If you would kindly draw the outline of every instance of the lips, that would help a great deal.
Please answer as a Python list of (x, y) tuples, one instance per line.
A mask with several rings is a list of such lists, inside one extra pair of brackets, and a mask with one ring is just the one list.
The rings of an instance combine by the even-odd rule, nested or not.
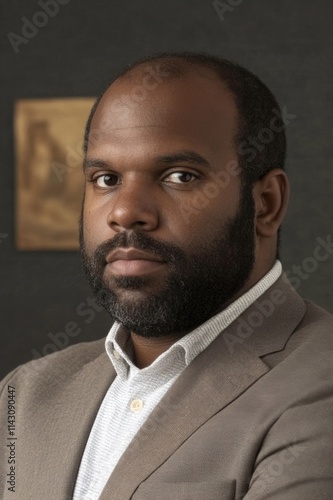
[(116, 275), (129, 276), (135, 276), (142, 275), (160, 270), (165, 265), (165, 261), (154, 255), (137, 249), (129, 248), (131, 249), (117, 249), (113, 251), (107, 256), (106, 261), (111, 272)]
[(142, 251), (137, 249), (117, 249), (113, 251), (107, 256), (106, 261), (109, 263), (119, 260), (144, 260), (158, 262), (164, 262), (159, 258), (151, 254)]

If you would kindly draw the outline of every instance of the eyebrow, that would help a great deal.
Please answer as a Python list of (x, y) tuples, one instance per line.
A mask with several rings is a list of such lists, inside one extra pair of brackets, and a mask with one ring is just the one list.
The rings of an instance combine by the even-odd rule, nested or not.
[[(159, 156), (156, 158), (156, 162), (169, 165), (176, 163), (186, 163), (194, 165), (203, 166), (209, 168), (211, 167), (209, 162), (204, 158), (200, 155), (194, 151), (190, 150), (183, 150), (185, 151), (174, 152)], [(87, 170), (91, 168), (105, 168), (111, 165), (102, 160), (96, 159), (89, 159), (85, 158), (83, 162), (83, 170)]]
[(201, 166), (210, 167), (209, 162), (199, 154), (191, 150), (179, 151), (181, 152), (172, 153), (160, 156), (156, 159), (160, 163), (172, 164), (175, 163), (188, 163)]
[(85, 171), (91, 168), (105, 168), (109, 165), (107, 163), (102, 160), (96, 159), (90, 159), (84, 158), (83, 163), (83, 170)]

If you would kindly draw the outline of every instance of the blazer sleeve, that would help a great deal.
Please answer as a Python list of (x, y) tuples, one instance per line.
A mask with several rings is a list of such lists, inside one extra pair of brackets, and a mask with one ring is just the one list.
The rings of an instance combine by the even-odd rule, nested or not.
[(316, 391), (312, 391), (302, 403), (291, 407), (283, 413), (267, 433), (257, 458), (249, 489), (243, 498), (247, 500), (331, 500), (333, 496), (333, 399), (332, 382), (328, 380), (322, 382)]

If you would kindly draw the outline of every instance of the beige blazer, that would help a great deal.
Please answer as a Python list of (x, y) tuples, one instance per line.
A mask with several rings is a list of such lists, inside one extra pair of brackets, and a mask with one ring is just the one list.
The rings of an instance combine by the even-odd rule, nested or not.
[[(100, 500), (241, 500), (333, 500), (333, 316), (311, 303), (303, 301), (282, 277), (256, 303), (251, 306), (202, 353), (196, 358), (174, 384), (140, 430), (118, 463), (101, 496)], [(104, 339), (89, 343), (82, 343), (21, 366), (6, 377), (1, 386), (0, 495), (3, 500), (71, 500), (80, 462), (89, 433), (102, 400), (116, 374), (104, 350)], [(8, 386), (15, 388), (15, 441), (8, 434)], [(9, 490), (10, 466), (8, 462), (12, 451), (15, 456), (15, 492)]]

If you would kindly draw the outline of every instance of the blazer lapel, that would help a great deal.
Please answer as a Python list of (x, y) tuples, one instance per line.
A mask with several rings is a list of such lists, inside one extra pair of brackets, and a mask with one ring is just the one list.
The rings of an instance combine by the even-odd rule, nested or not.
[[(87, 362), (75, 376), (69, 379), (62, 392), (57, 395), (57, 403), (54, 407), (52, 418), (50, 420), (49, 407), (46, 407), (45, 421), (42, 415), (40, 420), (45, 424), (40, 426), (39, 441), (50, 443), (44, 454), (38, 452), (34, 458), (40, 465), (36, 464), (36, 469), (54, 471), (57, 498), (68, 499), (72, 498), (73, 491), (78, 470), (84, 449), (92, 426), (102, 400), (115, 375), (112, 365), (105, 352), (91, 362)], [(48, 474), (41, 474), (38, 478), (40, 491), (49, 491), (50, 487)], [(51, 443), (51, 436), (54, 438)]]
[[(100, 500), (108, 500), (112, 498), (130, 498), (140, 484), (170, 456), (186, 439), (210, 418), (230, 403), (268, 371), (269, 367), (261, 360), (260, 356), (283, 349), (288, 339), (304, 315), (305, 309), (304, 303), (287, 282), (284, 275), (266, 292), (220, 335), (214, 340), (210, 346), (193, 361), (175, 382), (141, 428), (119, 461), (101, 495)], [(253, 327), (255, 313), (261, 312), (262, 318), (257, 327)], [(244, 324), (248, 324), (247, 335), (244, 334)], [(272, 303), (270, 310), (268, 301)], [(278, 303), (273, 302), (273, 296)]]

